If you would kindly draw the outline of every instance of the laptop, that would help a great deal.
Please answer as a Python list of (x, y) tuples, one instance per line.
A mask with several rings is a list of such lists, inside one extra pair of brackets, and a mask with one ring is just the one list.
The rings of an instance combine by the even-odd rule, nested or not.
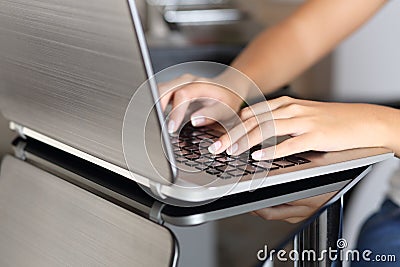
[[(369, 148), (327, 153), (309, 152), (267, 162), (256, 162), (250, 159), (234, 158), (224, 154), (211, 158), (203, 147), (219, 136), (213, 129), (185, 125), (178, 136), (170, 136), (164, 127), (166, 120), (159, 104), (157, 83), (153, 78), (152, 64), (135, 1), (118, 0), (114, 1), (96, 0), (81, 1), (77, 0), (28, 2), (20, 0), (0, 2), (0, 35), (2, 39), (0, 47), (0, 109), (10, 124), (10, 128), (24, 138), (35, 139), (97, 165), (136, 182), (155, 197), (174, 205), (200, 205), (224, 196), (245, 192), (257, 189), (373, 164), (393, 156), (392, 152), (384, 148)], [(135, 127), (124, 128), (132, 96), (138, 97), (136, 89), (144, 87), (128, 121)]]
[(25, 165), (32, 165), (51, 173), (71, 183), (122, 207), (129, 206), (137, 213), (158, 222), (165, 222), (172, 225), (181, 226), (192, 226), (227, 218), (260, 209), (285, 204), (294, 201), (334, 192), (334, 196), (326, 203), (320, 203), (321, 207), (317, 213), (321, 213), (325, 208), (339, 199), (352, 188), (371, 171), (372, 166), (364, 166), (340, 172), (340, 175), (333, 173), (293, 181), (261, 188), (255, 191), (229, 195), (200, 206), (179, 206), (166, 204), (153, 198), (143, 191), (139, 185), (133, 181), (73, 155), (33, 139), (27, 140), (18, 137), (13, 143), (15, 158), (19, 166), (16, 170)]

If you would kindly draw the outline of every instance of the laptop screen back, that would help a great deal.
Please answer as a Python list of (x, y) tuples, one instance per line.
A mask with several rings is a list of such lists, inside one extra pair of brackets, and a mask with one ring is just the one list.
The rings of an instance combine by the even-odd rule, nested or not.
[[(60, 1), (50, 0), (40, 1), (15, 0), (0, 2), (0, 104), (0, 108), (6, 118), (89, 154), (126, 169), (122, 143), (122, 132), (124, 115), (131, 97), (147, 78), (149, 73), (144, 63), (137, 35), (143, 33), (140, 25), (134, 26), (128, 1), (122, 0), (109, 1), (105, 0), (72, 0)], [(141, 106), (137, 106), (137, 130), (132, 131), (132, 143), (138, 156), (130, 169), (149, 178), (158, 179), (158, 173), (170, 174), (170, 165), (164, 156), (157, 157), (155, 164), (150, 162), (146, 154), (147, 149), (143, 141), (143, 131), (145, 123), (152, 128), (151, 152), (163, 156), (160, 124), (156, 114), (147, 115), (141, 110), (150, 110), (154, 103), (150, 88), (142, 97)], [(157, 165), (158, 171), (155, 171), (153, 165)]]

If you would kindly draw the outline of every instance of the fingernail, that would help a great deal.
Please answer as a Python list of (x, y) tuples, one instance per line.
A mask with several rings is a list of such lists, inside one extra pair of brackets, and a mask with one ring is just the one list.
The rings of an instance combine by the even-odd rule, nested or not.
[(222, 146), (222, 145), (221, 141), (218, 141), (216, 142), (210, 146), (208, 148), (209, 152), (213, 154), (215, 154), (215, 152), (219, 150)]
[(205, 118), (203, 117), (192, 117), (191, 120), (191, 122), (193, 126), (197, 126), (203, 124), (205, 122)]
[(231, 155), (235, 153), (238, 149), (238, 144), (236, 143), (234, 144), (226, 150), (226, 153), (229, 155)]
[(256, 151), (252, 153), (252, 158), (255, 160), (259, 160), (263, 158), (264, 156), (264, 155), (263, 151), (259, 150), (260, 151)]
[(171, 134), (175, 132), (175, 122), (172, 120), (170, 120), (168, 124), (168, 132)]

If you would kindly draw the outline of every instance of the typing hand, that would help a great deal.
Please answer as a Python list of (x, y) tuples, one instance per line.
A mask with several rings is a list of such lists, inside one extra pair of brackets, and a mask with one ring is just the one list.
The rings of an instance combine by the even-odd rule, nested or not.
[(266, 220), (275, 220), (286, 221), (292, 223), (297, 223), (302, 221), (308, 218), (313, 214), (320, 208), (330, 199), (337, 193), (336, 192), (329, 193), (317, 196), (296, 201), (272, 207), (266, 208), (256, 211), (252, 212), (253, 215), (257, 215)]
[[(172, 108), (168, 116), (168, 131), (172, 133), (178, 130), (188, 112), (191, 112), (190, 116), (190, 120), (193, 126), (197, 127), (211, 124), (215, 122), (221, 122), (229, 119), (236, 115), (247, 94), (247, 85), (244, 83), (236, 83), (235, 86), (230, 86), (231, 82), (228, 75), (225, 73), (213, 79), (198, 77), (188, 74), (182, 76), (171, 81), (159, 84), (161, 104), (163, 111), (167, 109), (168, 104), (171, 104)], [(191, 111), (190, 106), (197, 106), (197, 110)]]
[(338, 151), (355, 148), (366, 147), (390, 147), (390, 142), (396, 140), (390, 130), (390, 125), (397, 115), (397, 110), (376, 105), (364, 104), (329, 103), (301, 100), (287, 97), (282, 97), (266, 102), (262, 102), (242, 110), (241, 115), (242, 122), (222, 136), (209, 148), (210, 152), (218, 154), (226, 150), (228, 154), (237, 155), (273, 136), (292, 136), (274, 147), (269, 147), (253, 152), (252, 157), (256, 160), (266, 160), (272, 157), (278, 158), (293, 154), (311, 150), (320, 151)]

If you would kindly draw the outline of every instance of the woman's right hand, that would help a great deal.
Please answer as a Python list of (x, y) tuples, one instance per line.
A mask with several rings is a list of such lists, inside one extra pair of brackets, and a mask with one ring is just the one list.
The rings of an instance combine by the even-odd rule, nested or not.
[(317, 151), (339, 151), (356, 148), (379, 147), (385, 147), (394, 151), (396, 155), (400, 155), (400, 143), (397, 138), (400, 122), (400, 110), (376, 105), (352, 103), (333, 103), (301, 100), (288, 97), (281, 97), (267, 102), (262, 102), (241, 110), (241, 116), (242, 122), (222, 136), (209, 148), (210, 152), (218, 154), (226, 150), (229, 155), (238, 155), (272, 136), (290, 136), (292, 137), (276, 145), (253, 152), (252, 158), (256, 160), (269, 160), (273, 157), (279, 158), (294, 154), (312, 150)]

